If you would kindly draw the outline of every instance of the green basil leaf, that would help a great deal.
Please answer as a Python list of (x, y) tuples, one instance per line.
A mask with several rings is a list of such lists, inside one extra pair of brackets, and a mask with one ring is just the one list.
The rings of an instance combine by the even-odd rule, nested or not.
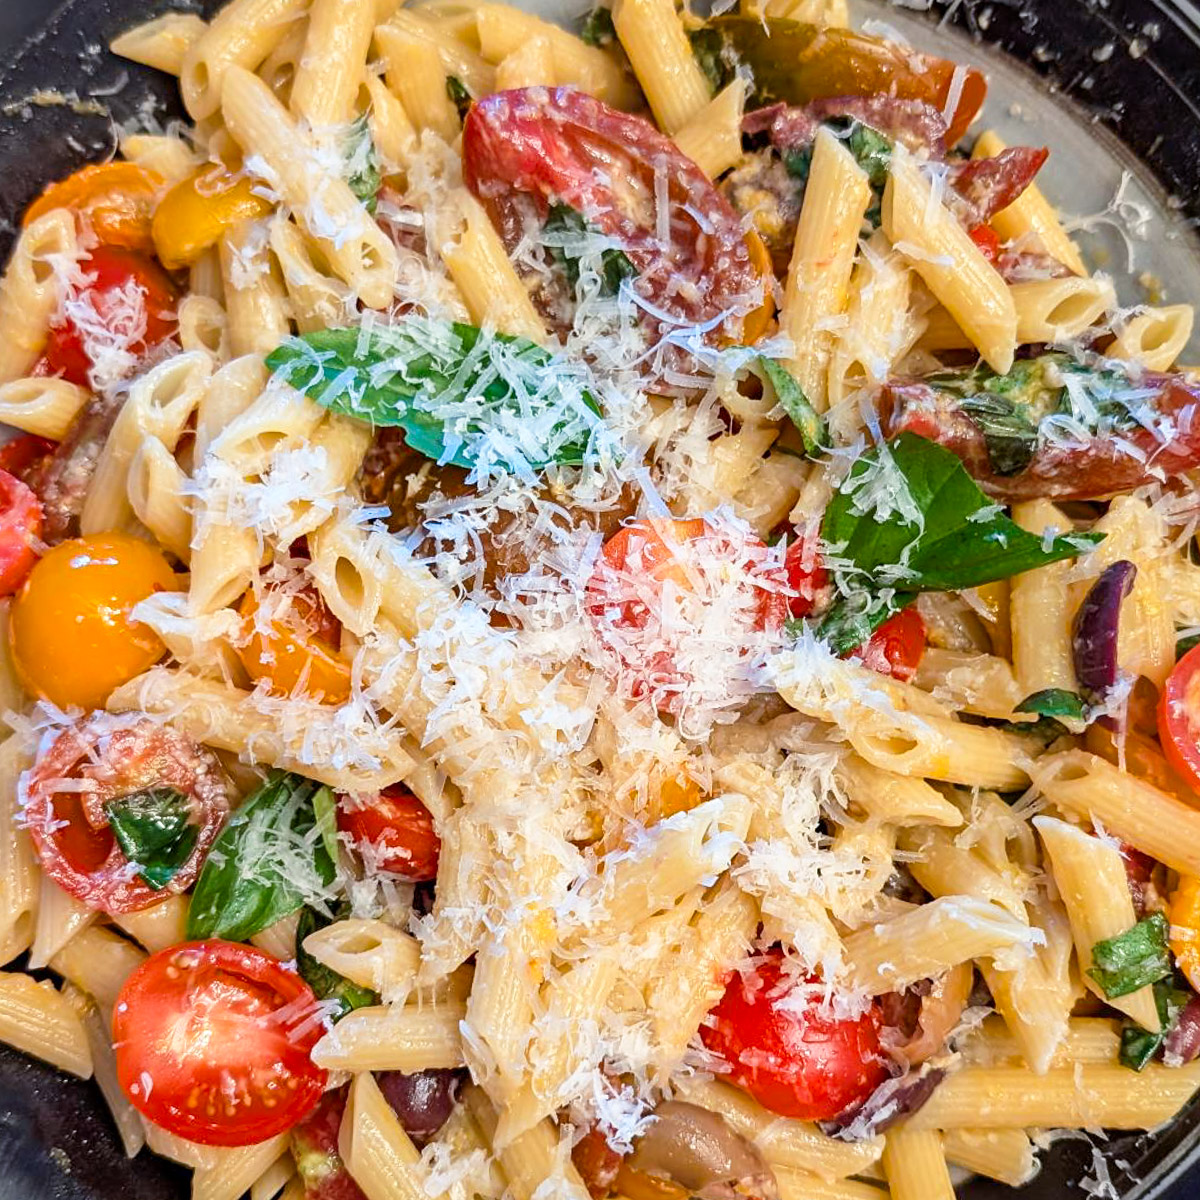
[(400, 324), (363, 329), (331, 328), (288, 339), (267, 357), (267, 365), (284, 380), (330, 410), (377, 425), (401, 428), (410, 447), (440, 463), (527, 475), (553, 464), (579, 465), (597, 436), (603, 432), (597, 403), (581, 380), (580, 369), (523, 337), (486, 332), (469, 325), (408, 316)]
[(1096, 943), (1093, 948), (1093, 965), (1087, 972), (1109, 999), (1119, 998), (1165, 978), (1172, 973), (1168, 944), (1168, 921), (1162, 913), (1154, 913), (1120, 934)]
[(307, 906), (302, 909), (296, 930), (296, 961), (298, 973), (309, 985), (319, 999), (335, 999), (339, 1005), (338, 1011), (330, 1015), (334, 1023), (353, 1009), (380, 1004), (380, 996), (373, 990), (359, 986), (320, 962), (304, 950), (303, 943), (310, 934), (330, 925), (333, 919), (324, 915), (311, 907)]
[(1013, 711), (1020, 713), (1029, 713), (1044, 717), (1063, 718), (1082, 720), (1085, 715), (1085, 705), (1081, 696), (1067, 689), (1051, 688), (1033, 693), (1020, 702)]
[(331, 864), (336, 864), (339, 856), (339, 845), (336, 822), (336, 813), (337, 805), (336, 798), (331, 790), (326, 787), (314, 794), (312, 803), (314, 816), (314, 822), (319, 832), (324, 851)]
[[(550, 249), (555, 258), (563, 267), (569, 284), (573, 291), (577, 286), (580, 276), (580, 255), (571, 253), (570, 241), (593, 231), (578, 211), (565, 204), (551, 204), (542, 233), (551, 235)], [(637, 270), (633, 263), (622, 250), (612, 247), (601, 251), (601, 273), (604, 281), (603, 295), (617, 295), (623, 280), (637, 277)], [(564, 237), (567, 245), (553, 245), (556, 237)]]
[(847, 146), (857, 163), (864, 171), (873, 190), (880, 191), (886, 186), (889, 175), (893, 148), (890, 139), (872, 127), (854, 119), (850, 125), (846, 138)]
[[(983, 494), (955, 454), (928, 440), (906, 432), (860, 456), (830, 502), (821, 525), (840, 598), (819, 628), (823, 637), (849, 626), (875, 628), (922, 591), (961, 591), (1085, 553), (1103, 539), (1099, 533), (1069, 534), (1048, 541), (1020, 528)], [(858, 616), (851, 620), (845, 608), (857, 607)]]
[(455, 105), (460, 121), (464, 120), (473, 100), (471, 93), (463, 82), (457, 77), (449, 74), (446, 78), (446, 88), (448, 96)]
[(798, 382), (782, 365), (770, 359), (760, 356), (754, 372), (772, 388), (776, 399), (800, 434), (805, 453), (812, 458), (829, 447), (829, 439), (825, 422), (811, 405)]
[(1200, 644), (1200, 634), (1193, 634), (1177, 638), (1175, 650), (1175, 657), (1177, 662), (1186, 654)]
[(965, 398), (961, 403), (961, 408), (970, 415), (982, 433), (990, 465), (997, 474), (1004, 476), (1016, 474), (1028, 467), (1034, 456), (1038, 440), (1038, 430), (1026, 413), (1008, 398), (986, 394)]
[(346, 180), (355, 196), (364, 203), (368, 211), (373, 214), (376, 209), (378, 194), (382, 185), (382, 168), (381, 161), (371, 136), (367, 118), (364, 114), (352, 124), (343, 147)]
[(127, 860), (138, 867), (138, 877), (155, 891), (165, 888), (193, 853), (200, 828), (190, 821), (191, 807), (188, 797), (175, 787), (151, 787), (106, 801), (104, 808), (115, 840)]
[(1123, 1024), (1119, 1055), (1119, 1060), (1122, 1065), (1139, 1072), (1158, 1054), (1178, 1022), (1179, 1016), (1190, 1000), (1192, 993), (1185, 988), (1179, 987), (1173, 977), (1154, 983), (1153, 992), (1161, 1027), (1161, 1032), (1152, 1033), (1128, 1018)]
[(317, 812), (327, 812), (333, 796), (327, 786), (295, 774), (277, 771), (237, 809), (210, 851), (192, 895), (187, 920), (188, 939), (218, 937), (240, 942), (325, 894), (335, 875), (335, 862), (329, 851), (330, 843)]
[(711, 90), (715, 94), (731, 81), (736, 71), (736, 64), (732, 62), (723, 36), (714, 29), (703, 27), (689, 32), (688, 36), (693, 56), (709, 84)]
[(588, 45), (602, 47), (612, 44), (617, 38), (611, 8), (599, 3), (585, 17), (580, 33), (581, 39)]

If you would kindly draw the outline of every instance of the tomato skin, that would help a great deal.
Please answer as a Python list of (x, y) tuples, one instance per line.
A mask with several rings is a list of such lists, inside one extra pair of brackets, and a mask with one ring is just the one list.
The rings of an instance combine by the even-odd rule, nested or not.
[[(176, 328), (175, 309), (179, 292), (167, 273), (148, 257), (117, 246), (99, 245), (92, 250), (90, 258), (79, 265), (90, 281), (79, 293), (78, 298), (86, 300), (103, 324), (108, 313), (106, 297), (133, 282), (143, 293), (145, 317), (145, 333), (129, 345), (129, 352), (137, 358), (174, 334)], [(47, 370), (83, 387), (92, 387), (90, 376), (94, 364), (88, 349), (86, 335), (69, 316), (62, 324), (52, 327), (44, 355)]]
[(854, 653), (860, 656), (864, 664), (879, 673), (904, 681), (911, 679), (918, 667), (925, 650), (926, 634), (924, 622), (914, 606), (909, 606), (885, 621), (872, 635), (868, 642)]
[(149, 628), (128, 619), (132, 606), (156, 592), (177, 590), (181, 583), (163, 555), (148, 543), (124, 534), (108, 533), (68, 540), (51, 549), (37, 562), (18, 593), (11, 609), (9, 638), (16, 672), (27, 692), (64, 708), (76, 706), (86, 709), (101, 708), (111, 691), (153, 665), (164, 654), (163, 644)]
[(889, 1075), (880, 1046), (878, 1013), (874, 1005), (859, 1018), (837, 1020), (819, 1015), (817, 999), (808, 1003), (803, 1011), (794, 1011), (793, 985), (784, 973), (782, 952), (774, 951), (748, 975), (734, 974), (725, 993), (700, 1031), (705, 1047), (723, 1058), (730, 1066), (729, 1081), (749, 1092), (761, 1105), (782, 1116), (805, 1120), (827, 1120), (866, 1099)]
[(40, 537), (43, 523), (40, 503), (32, 490), (24, 483), (6, 470), (0, 470), (0, 596), (8, 596), (17, 591), (37, 562), (35, 544)]
[(113, 161), (85, 166), (64, 179), (50, 184), (23, 214), (22, 224), (26, 226), (54, 208), (69, 208), (88, 224), (102, 243), (152, 253), (151, 221), (158, 197), (166, 182), (158, 173), (130, 162)]
[(1165, 683), (1158, 708), (1158, 731), (1163, 752), (1174, 771), (1193, 789), (1200, 789), (1200, 645), (1187, 652), (1173, 668)]
[(326, 1092), (313, 1110), (290, 1130), (290, 1140), (297, 1171), (303, 1181), (307, 1200), (367, 1200), (364, 1193), (348, 1172), (338, 1150), (338, 1140), (348, 1094), (348, 1086)]
[(54, 450), (59, 443), (35, 434), (23, 434), (9, 440), (0, 447), (0, 469), (9, 473), (27, 483), (29, 477)]
[(436, 879), (440, 848), (440, 842), (431, 813), (418, 798), (402, 785), (394, 785), (381, 792), (378, 798), (359, 800), (344, 796), (340, 797), (337, 812), (338, 830), (350, 836), (358, 847), (368, 842), (367, 860), (375, 869), (393, 873), (413, 883)]
[[(231, 804), (224, 776), (215, 756), (187, 737), (147, 718), (115, 719), (102, 716), (65, 729), (37, 761), (26, 776), (25, 820), (44, 871), (65, 891), (95, 911), (117, 914), (138, 911), (186, 889), (196, 880), (206, 854), (222, 828)], [(192, 824), (198, 827), (195, 847), (164, 890), (155, 890), (130, 873), (128, 863), (111, 832), (103, 806), (105, 801), (152, 786), (172, 786), (189, 798)], [(76, 788), (63, 787), (66, 779), (76, 781)]]
[(312, 989), (296, 973), (256, 947), (213, 939), (170, 947), (153, 955), (128, 977), (114, 1006), (113, 1033), (119, 1083), (132, 1104), (151, 1121), (174, 1134), (208, 1146), (241, 1146), (259, 1142), (289, 1129), (316, 1106), (325, 1087), (326, 1072), (312, 1063), (309, 1052), (325, 1031)]
[(789, 545), (785, 555), (784, 566), (788, 587), (795, 594), (788, 597), (789, 615), (793, 618), (802, 618), (808, 616), (816, 609), (829, 585), (829, 574), (820, 558), (817, 546), (818, 538), (814, 535), (818, 532), (815, 528), (808, 533), (802, 534)]
[(998, 262), (1001, 252), (1001, 245), (999, 237), (991, 227), (985, 224), (976, 226), (969, 231), (970, 238), (980, 250), (988, 261), (994, 265)]

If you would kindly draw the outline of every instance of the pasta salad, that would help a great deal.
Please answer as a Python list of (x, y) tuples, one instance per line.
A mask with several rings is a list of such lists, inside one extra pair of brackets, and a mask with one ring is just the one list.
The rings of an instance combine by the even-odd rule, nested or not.
[[(232, 0), (211, 19), (173, 11), (121, 34), (114, 53), (177, 77), (190, 123), (123, 132), (120, 156), (49, 184), (28, 208), (0, 284), (0, 420), (20, 432), (0, 448), (0, 965), (0, 1040), (100, 1086), (127, 1154), (148, 1149), (193, 1167), (196, 1200), (735, 1200), (951, 1200), (971, 1173), (1021, 1187), (1061, 1130), (1151, 1130), (1176, 1116), (1200, 1085), (1200, 371), (1180, 364), (1193, 330), (1190, 304), (1130, 302), (1079, 252), (1051, 199), (1066, 180), (1041, 146), (1006, 146), (983, 122), (984, 72), (848, 26), (844, 0), (757, 0), (704, 19), (668, 0), (614, 0), (570, 30), (488, 0)], [(1092, 1194), (1117, 1196), (1101, 1154)]]

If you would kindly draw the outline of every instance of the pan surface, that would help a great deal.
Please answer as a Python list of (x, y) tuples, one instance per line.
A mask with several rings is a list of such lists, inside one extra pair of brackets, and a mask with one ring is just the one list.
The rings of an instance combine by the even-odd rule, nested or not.
[[(985, 56), (993, 82), (988, 116), (1010, 140), (1048, 145), (1057, 159), (1050, 183), (1069, 179), (1072, 191), (1054, 196), (1068, 212), (1096, 214), (1078, 233), (1092, 259), (1120, 277), (1152, 276), (1173, 300), (1200, 299), (1200, 256), (1194, 231), (1200, 223), (1200, 11), (1184, 0), (897, 0), (897, 6), (859, 5), (859, 11), (928, 46), (948, 40), (959, 58)], [(45, 0), (0, 0), (0, 261), (5, 257), (22, 209), (46, 182), (113, 151), (118, 126), (164, 124), (181, 115), (174, 80), (109, 56), (104, 47), (116, 32), (169, 8), (212, 13), (212, 0), (73, 0), (56, 8)], [(188, 1196), (188, 1172), (145, 1152), (134, 1163), (125, 1159), (97, 1089), (0, 1046), (0, 1200), (174, 1200)], [(1093, 1190), (1096, 1200), (1196, 1200), (1200, 1195), (1200, 1104), (1193, 1104), (1181, 1119), (1153, 1136), (1115, 1135), (1104, 1145), (1111, 1190)], [(1039, 1179), (1020, 1193), (982, 1179), (961, 1188), (963, 1200), (1053, 1200), (1080, 1192), (1081, 1177), (1096, 1178), (1091, 1142), (1074, 1136), (1052, 1146)], [(517, 0), (549, 14), (578, 15), (588, 0)]]

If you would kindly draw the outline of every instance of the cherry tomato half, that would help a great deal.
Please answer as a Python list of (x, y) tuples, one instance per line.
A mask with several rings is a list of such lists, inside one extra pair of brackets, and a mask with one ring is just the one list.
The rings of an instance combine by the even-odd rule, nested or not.
[(976, 226), (969, 231), (970, 238), (980, 250), (990, 263), (994, 264), (999, 260), (1001, 253), (1001, 244), (998, 234), (988, 225), (984, 224)]
[(152, 666), (164, 654), (163, 642), (147, 627), (129, 619), (134, 605), (156, 592), (178, 590), (180, 581), (162, 554), (148, 543), (124, 534), (108, 533), (68, 540), (51, 549), (35, 565), (15, 599), (10, 618), (10, 642), (16, 671), (27, 692), (64, 708), (76, 705), (87, 710), (102, 707), (111, 690)]
[(788, 597), (788, 609), (792, 618), (800, 618), (810, 615), (820, 602), (829, 583), (828, 572), (819, 556), (817, 529), (815, 525), (809, 534), (801, 534), (787, 548), (784, 564), (788, 587), (795, 594)]
[(24, 483), (6, 470), (0, 470), (0, 596), (10, 595), (18, 589), (38, 561), (35, 543), (40, 536), (42, 528), (41, 506), (34, 492)]
[(811, 998), (793, 994), (805, 984), (784, 974), (782, 953), (775, 951), (746, 976), (735, 972), (725, 993), (700, 1031), (704, 1045), (730, 1065), (729, 1080), (749, 1093), (765, 1107), (780, 1115), (805, 1120), (827, 1120), (866, 1099), (889, 1075), (880, 1046), (878, 1013), (874, 1005), (858, 1018), (836, 1019), (820, 1013), (820, 987), (814, 988)]
[(170, 947), (153, 955), (127, 978), (115, 1005), (113, 1025), (118, 1081), (135, 1108), (166, 1131), (204, 1145), (239, 1146), (261, 1142), (292, 1127), (319, 1103), (327, 1073), (312, 1063), (309, 1052), (325, 1031), (312, 989), (295, 972), (258, 948), (215, 939)]
[[(219, 832), (230, 807), (224, 774), (212, 753), (185, 736), (148, 718), (114, 719), (102, 714), (64, 730), (30, 770), (26, 785), (26, 822), (43, 868), (61, 888), (94, 910), (112, 914), (136, 911), (155, 903), (167, 894), (184, 892), (197, 878), (206, 853)], [(192, 848), (164, 889), (153, 889), (135, 874), (112, 833), (104, 806), (106, 802), (153, 788), (171, 788), (185, 796), (188, 806), (188, 823), (196, 829)]]
[(910, 606), (885, 621), (873, 634), (865, 646), (854, 652), (864, 664), (877, 672), (904, 681), (912, 678), (923, 656), (926, 643), (925, 625), (916, 608)]
[(1163, 753), (1176, 773), (1194, 789), (1200, 789), (1200, 645), (1186, 653), (1173, 668), (1164, 686), (1158, 709), (1158, 731)]
[[(79, 292), (75, 299), (84, 303), (88, 315), (69, 316), (62, 324), (52, 327), (44, 355), (46, 370), (80, 386), (90, 387), (99, 347), (110, 341), (125, 346), (133, 363), (151, 349), (174, 334), (176, 327), (175, 310), (178, 292), (171, 278), (152, 259), (120, 247), (101, 245), (91, 250), (91, 257), (79, 265), (90, 281)], [(130, 297), (140, 292), (140, 300), (132, 303)]]
[(247, 643), (239, 649), (239, 656), (248, 674), (256, 682), (266, 679), (273, 693), (287, 696), (302, 691), (329, 704), (344, 704), (351, 694), (351, 672), (349, 663), (338, 654), (341, 625), (324, 604), (315, 588), (308, 588), (290, 594), (282, 604), (277, 592), (269, 602), (275, 613), (268, 622), (259, 620), (260, 599), (253, 591), (246, 592), (238, 610), (245, 620), (249, 635)]
[(337, 829), (353, 838), (356, 848), (370, 869), (393, 873), (413, 883), (436, 878), (440, 847), (432, 816), (418, 798), (400, 784), (385, 789), (377, 798), (340, 797), (337, 812)]
[(50, 184), (28, 208), (23, 217), (23, 224), (28, 225), (39, 217), (56, 208), (69, 208), (87, 222), (100, 241), (106, 244), (152, 253), (151, 223), (158, 197), (166, 182), (158, 173), (130, 162), (113, 161), (86, 166), (64, 179)]
[(26, 433), (15, 437), (0, 446), (0, 469), (13, 475), (25, 482), (29, 480), (29, 473), (38, 467), (54, 450), (58, 443), (38, 435)]

